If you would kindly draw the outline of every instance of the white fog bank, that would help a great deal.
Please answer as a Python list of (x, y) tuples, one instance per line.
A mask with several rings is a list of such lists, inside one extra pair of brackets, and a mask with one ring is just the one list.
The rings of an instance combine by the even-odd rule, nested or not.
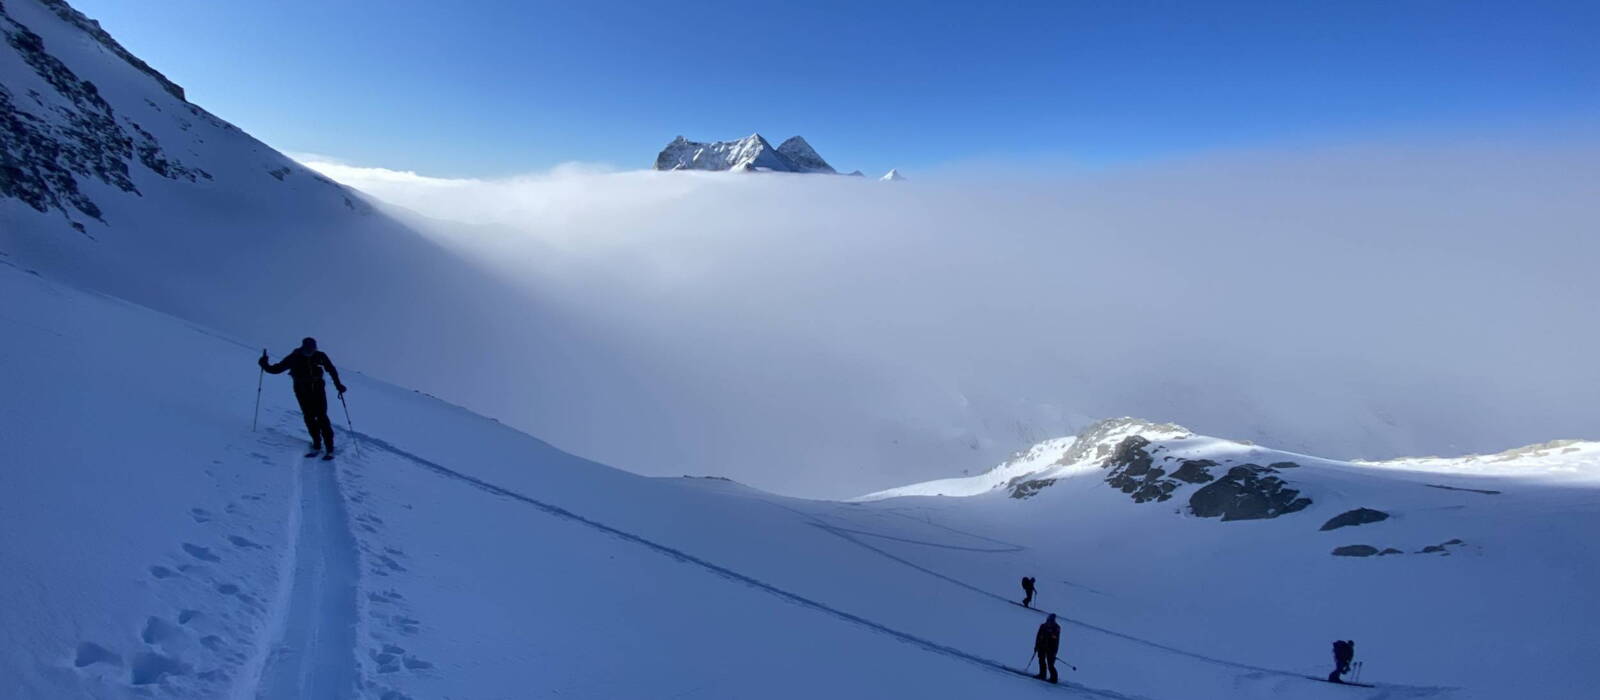
[(1564, 437), (1595, 437), (1600, 368), (1595, 364), (1600, 149), (1483, 142), (1420, 146), (1368, 145), (1287, 152), (1240, 153), (1086, 174), (885, 183), (846, 177), (601, 171), (574, 164), (549, 173), (493, 180), (445, 179), (302, 157), (308, 166), (391, 205), (434, 240), (521, 290), (503, 303), (537, 302), (586, 327), (581, 336), (538, 338), (540, 367), (495, 367), (505, 383), (460, 388), (463, 402), (592, 459), (651, 474), (714, 473), (789, 494), (841, 496), (985, 468), (1015, 449), (1107, 416), (1134, 415), (1342, 459), (1475, 452)]

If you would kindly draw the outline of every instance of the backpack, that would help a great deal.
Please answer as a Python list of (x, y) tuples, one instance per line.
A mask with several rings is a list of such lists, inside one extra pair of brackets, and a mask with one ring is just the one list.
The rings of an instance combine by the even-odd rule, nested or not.
[(1337, 640), (1333, 642), (1333, 649), (1336, 659), (1347, 660), (1353, 658), (1353, 650), (1354, 648), (1353, 641), (1347, 640)]

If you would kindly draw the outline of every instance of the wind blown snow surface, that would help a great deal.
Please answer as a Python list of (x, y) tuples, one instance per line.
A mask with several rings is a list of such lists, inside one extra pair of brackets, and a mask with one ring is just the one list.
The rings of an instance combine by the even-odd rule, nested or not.
[[(1041, 462), (1073, 447), (1060, 440), (1031, 456), (1057, 479), (1028, 498), (1011, 498), (1003, 487), (966, 498), (899, 498), (862, 503), (794, 500), (714, 479), (640, 477), (586, 461), (447, 403), (345, 369), (356, 433), (340, 427), (341, 456), (331, 463), (301, 458), (305, 443), (286, 380), (268, 376), (254, 432), (254, 346), (113, 298), (87, 293), (1, 264), (0, 366), (11, 385), (0, 405), (7, 436), (0, 444), (0, 548), (8, 567), (0, 582), (0, 694), (9, 697), (749, 697), (787, 697), (1418, 698), (1586, 697), (1599, 569), (1588, 535), (1600, 524), (1600, 444), (1554, 444), (1500, 460), (1497, 474), (1481, 475), (1445, 459), (1355, 466), (1161, 429), (1104, 433), (1104, 442), (1147, 434), (1159, 455), (1276, 464), (1313, 504), (1275, 519), (1229, 522), (1191, 516), (1169, 502), (1133, 503), (1090, 462), (1052, 467)], [(1063, 616), (1068, 673), (1057, 688), (1018, 675), (1043, 610)], [(1329, 639), (1355, 638), (1373, 690), (1325, 684)], [(1357, 505), (1393, 514), (1384, 522), (1322, 532), (1317, 524)], [(1010, 602), (1024, 573), (1040, 580), (1039, 611)], [(1332, 547), (1377, 544), (1402, 554), (1361, 558), (1330, 556)]]

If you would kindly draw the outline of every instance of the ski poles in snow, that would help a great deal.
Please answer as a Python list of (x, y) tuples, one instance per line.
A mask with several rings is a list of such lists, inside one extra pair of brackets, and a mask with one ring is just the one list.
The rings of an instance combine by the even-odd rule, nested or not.
[(1037, 649), (1030, 655), (1030, 659), (1024, 667), (1024, 672), (1026, 672), (1031, 666), (1035, 657), (1037, 656)]
[(1352, 681), (1359, 683), (1364, 662), (1360, 661), (1356, 661), (1353, 665)]
[[(259, 405), (261, 396), (264, 377), (264, 369), (258, 370), (258, 388), (252, 422), (252, 432), (256, 432), (259, 413)], [(267, 358), (267, 351), (263, 348), (263, 358)]]
[(338, 396), (347, 418), (347, 427), (349, 431), (351, 440), (356, 446), (356, 452), (360, 454), (359, 443), (356, 439), (347, 404), (344, 397), (344, 393), (340, 392)]

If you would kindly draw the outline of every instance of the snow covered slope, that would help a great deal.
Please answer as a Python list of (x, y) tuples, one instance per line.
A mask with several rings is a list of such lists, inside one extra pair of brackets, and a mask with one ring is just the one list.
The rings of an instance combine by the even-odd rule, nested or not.
[[(134, 305), (71, 288), (8, 264), (0, 265), (0, 295), (13, 302), (0, 320), (0, 370), (11, 389), (0, 398), (0, 556), (8, 565), (0, 587), (0, 697), (674, 697), (864, 697), (1419, 698), (1586, 697), (1599, 569), (1586, 537), (1600, 522), (1600, 452), (1591, 444), (1557, 445), (1516, 459), (1540, 472), (1493, 476), (1396, 464), (1354, 467), (1155, 427), (1144, 445), (1136, 422), (1109, 423), (1098, 439), (1055, 442), (1032, 460), (1114, 441), (1121, 466), (1043, 465), (1050, 483), (956, 499), (902, 498), (850, 504), (780, 498), (719, 479), (643, 479), (568, 455), (497, 423), (344, 366), (355, 434), (336, 408), (342, 454), (333, 464), (300, 458), (306, 444), (284, 379), (267, 377), (258, 430), (251, 432), (256, 347)], [(1136, 503), (1158, 476), (1130, 469), (1141, 453), (1163, 469), (1206, 458), (1214, 482), (1247, 463), (1272, 467), (1308, 504), (1274, 518), (1231, 521), (1184, 512), (1189, 488)], [(1069, 672), (1059, 688), (1005, 670), (1023, 664), (1040, 614), (1009, 602), (1021, 574), (1040, 579), (1040, 607), (1063, 615)], [(1329, 639), (1354, 638), (1375, 689), (1341, 688), (1305, 677), (1326, 673)], [(1386, 512), (1385, 520), (1324, 531), (1324, 523), (1359, 507)], [(1332, 549), (1359, 544), (1401, 553), (1334, 557)], [(1104, 482), (1110, 471), (1134, 480), (1132, 490)]]
[(836, 174), (837, 171), (820, 156), (803, 137), (797, 135), (786, 140), (778, 146), (778, 152), (786, 157), (798, 172)]

